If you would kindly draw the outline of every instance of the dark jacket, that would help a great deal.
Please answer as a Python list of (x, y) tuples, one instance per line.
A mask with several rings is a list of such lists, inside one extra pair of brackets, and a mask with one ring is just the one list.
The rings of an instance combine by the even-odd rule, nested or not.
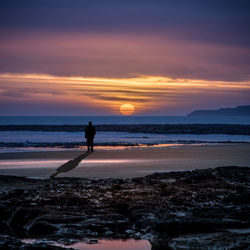
[(87, 126), (85, 129), (85, 138), (94, 138), (94, 137), (96, 133), (95, 127), (93, 126)]

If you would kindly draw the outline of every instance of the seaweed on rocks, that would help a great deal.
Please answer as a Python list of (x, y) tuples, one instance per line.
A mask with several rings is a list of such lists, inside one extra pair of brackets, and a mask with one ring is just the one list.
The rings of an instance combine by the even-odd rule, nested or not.
[[(0, 176), (0, 235), (0, 246), (7, 246), (11, 249), (29, 249), (27, 244), (19, 240), (23, 238), (34, 238), (40, 240), (44, 239), (59, 242), (79, 241), (83, 239), (94, 238), (123, 239), (132, 238), (150, 240), (153, 249), (180, 249), (185, 245), (191, 247), (202, 248), (206, 246), (216, 249), (224, 246), (230, 249), (239, 247), (246, 250), (249, 246), (250, 226), (250, 167), (236, 167), (232, 166), (190, 171), (163, 173), (157, 173), (144, 177), (128, 179), (96, 179), (74, 178), (58, 178), (43, 180), (32, 180), (27, 178), (11, 176)], [(39, 244), (40, 249), (49, 249), (47, 245)]]

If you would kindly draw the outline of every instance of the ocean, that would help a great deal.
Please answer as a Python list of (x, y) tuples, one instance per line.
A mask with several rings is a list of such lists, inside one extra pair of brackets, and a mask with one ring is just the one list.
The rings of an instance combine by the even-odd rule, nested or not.
[(86, 125), (90, 121), (97, 125), (108, 124), (233, 124), (250, 125), (250, 117), (239, 117), (241, 116), (233, 117), (228, 116), (220, 117), (219, 116), (213, 117), (205, 117), (183, 116), (0, 116), (0, 125), (57, 125)]
[[(250, 117), (198, 117), (176, 116), (131, 116), (129, 117), (121, 116), (33, 116), (2, 116), (0, 119), (0, 152), (32, 151), (51, 150), (80, 149), (86, 145), (83, 131), (65, 131), (62, 126), (62, 131), (43, 131), (38, 129), (35, 131), (32, 130), (33, 126), (41, 125), (45, 126), (48, 125), (52, 126), (64, 125), (87, 125), (90, 120), (95, 125), (126, 125), (130, 132), (122, 131), (97, 131), (95, 142), (96, 148), (108, 149), (112, 149), (120, 147), (167, 147), (188, 146), (221, 143), (250, 143), (250, 135), (238, 133), (239, 134), (220, 134), (211, 132), (204, 134), (197, 134), (192, 130), (188, 133), (166, 133), (159, 131), (154, 131), (150, 133), (141, 133), (137, 131), (131, 132), (131, 125), (139, 124), (143, 126), (153, 126), (153, 124), (184, 124), (188, 125), (197, 124), (211, 124), (218, 124), (219, 126), (228, 125), (250, 125)], [(7, 129), (14, 125), (18, 128), (18, 125), (31, 125), (20, 130)]]

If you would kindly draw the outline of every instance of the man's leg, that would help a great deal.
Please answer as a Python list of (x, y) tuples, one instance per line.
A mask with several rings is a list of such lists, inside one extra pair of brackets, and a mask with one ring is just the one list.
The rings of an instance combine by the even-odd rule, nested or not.
[(87, 148), (89, 153), (90, 149), (90, 145), (91, 143), (90, 142), (90, 138), (87, 138)]
[(91, 152), (93, 152), (93, 138), (91, 138)]

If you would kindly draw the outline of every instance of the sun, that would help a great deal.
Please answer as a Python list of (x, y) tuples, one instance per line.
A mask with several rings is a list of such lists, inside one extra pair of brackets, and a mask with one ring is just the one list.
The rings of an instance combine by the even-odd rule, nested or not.
[(131, 104), (126, 103), (126, 104), (121, 105), (120, 108), (120, 112), (123, 116), (124, 115), (128, 116), (134, 113), (134, 109), (135, 110), (133, 105)]

